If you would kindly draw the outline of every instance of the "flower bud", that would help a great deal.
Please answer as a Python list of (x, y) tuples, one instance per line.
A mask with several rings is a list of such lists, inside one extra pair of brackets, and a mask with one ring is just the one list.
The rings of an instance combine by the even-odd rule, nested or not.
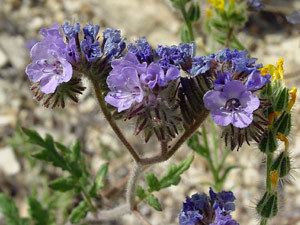
[(273, 170), (277, 170), (280, 178), (282, 178), (288, 175), (291, 169), (291, 161), (287, 151), (283, 151), (275, 160), (272, 165), (271, 169)]
[(275, 111), (281, 111), (285, 110), (288, 105), (289, 99), (289, 92), (288, 88), (283, 88), (283, 89), (279, 91), (275, 98), (274, 107)]
[(278, 143), (275, 135), (273, 131), (271, 130), (269, 130), (264, 136), (260, 142), (259, 144), (259, 148), (262, 152), (267, 153), (273, 152), (277, 149)]
[(275, 130), (277, 130), (277, 132), (287, 136), (290, 133), (291, 129), (291, 113), (285, 112), (276, 120), (276, 121), (274, 125)]
[(270, 218), (276, 215), (278, 211), (278, 200), (277, 193), (275, 192), (265, 192), (265, 193), (261, 199), (258, 203), (256, 207), (256, 210), (259, 215), (265, 218)]

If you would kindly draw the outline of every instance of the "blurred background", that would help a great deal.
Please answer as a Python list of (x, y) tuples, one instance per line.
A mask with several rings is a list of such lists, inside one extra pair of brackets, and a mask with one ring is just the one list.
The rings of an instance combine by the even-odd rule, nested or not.
[[(17, 127), (22, 126), (36, 129), (43, 134), (49, 133), (66, 144), (70, 144), (77, 138), (81, 140), (84, 151), (94, 171), (105, 161), (110, 160), (109, 183), (117, 188), (111, 193), (107, 193), (106, 207), (110, 207), (122, 201), (123, 187), (124, 180), (128, 174), (128, 165), (131, 159), (104, 120), (92, 95), (92, 90), (88, 87), (78, 104), (69, 103), (65, 109), (46, 109), (33, 100), (29, 82), (24, 72), (25, 67), (29, 61), (28, 49), (40, 37), (38, 32), (41, 27), (45, 27), (68, 20), (72, 22), (79, 21), (83, 24), (90, 22), (106, 27), (120, 28), (129, 41), (145, 35), (151, 44), (174, 44), (179, 43), (180, 16), (171, 6), (168, 1), (160, 0), (0, 0), (0, 191), (14, 197), (22, 215), (27, 216), (27, 196), (34, 193), (46, 202), (50, 202), (54, 207), (66, 205), (72, 201), (71, 196), (54, 194), (47, 189), (47, 180), (55, 178), (61, 172), (36, 161), (29, 155), (35, 147), (27, 143)], [(279, 57), (284, 57), (287, 82), (289, 86), (296, 86), (300, 89), (300, 27), (287, 23), (285, 16), (300, 8), (300, 0), (265, 0), (266, 8), (259, 12), (251, 12), (246, 28), (239, 34), (240, 41), (249, 49), (252, 56), (258, 58), (261, 63), (275, 63)], [(237, 199), (237, 210), (234, 215), (241, 225), (253, 225), (258, 223), (253, 203), (260, 198), (264, 177), (263, 156), (258, 149), (247, 147), (230, 155), (230, 161), (241, 166), (232, 172), (225, 186), (235, 192)], [(177, 217), (184, 197), (197, 191), (205, 191), (209, 188), (205, 183), (211, 179), (207, 172), (207, 166), (201, 158), (196, 157), (191, 168), (183, 175), (181, 184), (161, 192), (159, 196), (165, 209), (162, 213), (152, 211), (148, 206), (142, 206), (141, 211), (155, 225), (177, 224)], [(300, 225), (300, 132), (299, 103), (294, 110), (294, 122), (291, 151), (294, 157), (294, 173), (289, 182), (284, 186), (285, 192), (281, 199), (282, 212), (273, 221), (272, 225)], [(145, 147), (142, 141), (132, 135), (131, 124), (123, 124), (129, 139), (137, 148), (146, 153), (153, 150), (155, 141)], [(219, 48), (210, 43), (202, 33), (199, 24), (196, 28), (199, 34), (197, 44), (202, 54)], [(140, 224), (134, 216), (126, 215), (118, 221), (106, 223), (113, 225), (125, 225)], [(186, 156), (191, 151), (184, 147), (169, 161), (176, 162)], [(158, 174), (163, 173), (169, 162), (156, 166), (153, 170)], [(58, 217), (63, 217), (65, 211), (56, 213)], [(0, 225), (4, 223), (0, 215)]]

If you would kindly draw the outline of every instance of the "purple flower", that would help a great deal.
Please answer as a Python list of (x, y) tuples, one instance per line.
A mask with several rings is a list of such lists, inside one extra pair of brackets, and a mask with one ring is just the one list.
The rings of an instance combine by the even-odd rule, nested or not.
[(78, 23), (76, 23), (73, 25), (68, 22), (65, 22), (62, 26), (63, 31), (65, 35), (68, 39), (69, 40), (76, 37), (80, 31), (80, 24)]
[(192, 62), (192, 66), (189, 72), (192, 76), (197, 76), (203, 74), (208, 71), (211, 67), (211, 63), (214, 56), (215, 55), (210, 55), (212, 56), (197, 56), (193, 58)]
[(182, 43), (178, 46), (175, 45), (171, 46), (159, 46), (156, 50), (156, 54), (158, 55), (159, 59), (159, 63), (164, 69), (168, 69), (171, 65), (177, 66), (178, 67), (187, 60), (192, 58), (194, 54), (194, 45), (193, 43), (189, 44), (185, 43)]
[(232, 192), (228, 192), (224, 191), (216, 193), (210, 188), (210, 195), (196, 193), (190, 197), (187, 197), (184, 203), (181, 211), (179, 215), (179, 225), (196, 225), (200, 224), (219, 225), (238, 225), (235, 220), (233, 220), (230, 214), (234, 209), (234, 204), (235, 198)]
[(271, 76), (272, 75), (268, 75), (262, 76), (259, 70), (253, 70), (250, 75), (249, 75), (245, 84), (247, 86), (247, 90), (251, 91), (255, 91), (260, 89), (266, 85), (266, 84), (270, 82)]
[(97, 38), (98, 32), (99, 34), (100, 26), (98, 25), (89, 24), (84, 27), (83, 28), (84, 38), (87, 39), (91, 39), (91, 42), (94, 42)]
[(217, 72), (217, 77), (214, 83), (214, 89), (219, 91), (222, 90), (225, 84), (232, 80), (232, 77), (230, 73), (226, 72), (222, 73), (223, 72)]
[(149, 63), (153, 61), (154, 57), (154, 51), (153, 49), (145, 37), (143, 37), (139, 39), (134, 43), (132, 43), (128, 45), (128, 51), (135, 54), (137, 58), (138, 58), (140, 62), (145, 62)]
[(179, 71), (175, 66), (171, 67), (165, 72), (162, 68), (158, 63), (151, 63), (148, 67), (146, 62), (140, 63), (134, 53), (129, 52), (124, 58), (117, 60), (113, 60), (111, 65), (113, 69), (107, 79), (107, 83), (110, 90), (105, 99), (107, 103), (117, 108), (119, 112), (123, 111), (130, 108), (135, 103), (141, 103), (146, 92), (151, 94), (151, 90), (158, 86), (161, 87), (165, 87), (169, 82), (178, 78), (180, 74), (179, 75)]
[(122, 39), (120, 30), (110, 28), (106, 28), (103, 33), (103, 50), (105, 55), (109, 58), (113, 58), (117, 56), (125, 49), (126, 45), (123, 39)]
[(33, 46), (30, 52), (30, 54), (32, 61), (26, 68), (26, 73), (32, 82), (38, 82), (41, 87), (41, 91), (46, 94), (54, 93), (58, 85), (71, 79), (73, 71), (72, 66), (67, 60), (68, 56), (67, 46), (64, 42), (62, 37), (59, 31), (59, 25), (55, 25), (48, 29), (42, 29), (41, 33), (44, 37), (44, 39)]
[(99, 42), (98, 41), (92, 42), (92, 39), (90, 38), (88, 38), (81, 41), (81, 48), (86, 57), (87, 61), (90, 62), (94, 62), (102, 56), (102, 53)]
[(117, 108), (119, 113), (120, 112), (130, 108), (134, 103), (141, 103), (144, 97), (144, 93), (141, 81), (139, 76), (141, 72), (146, 72), (146, 64), (140, 64), (134, 54), (128, 53), (127, 56), (122, 59), (113, 61), (112, 64), (112, 70), (109, 75), (107, 79), (107, 84), (110, 90), (110, 91), (105, 98), (105, 101), (109, 104)]
[(210, 188), (209, 192), (210, 198), (213, 203), (214, 210), (219, 209), (224, 213), (224, 212), (229, 213), (235, 210), (235, 203), (234, 205), (235, 198), (234, 194), (230, 191), (222, 191), (218, 193), (216, 193)]
[(253, 119), (253, 112), (259, 107), (260, 103), (259, 98), (252, 93), (253, 92), (248, 91), (246, 86), (242, 82), (237, 80), (233, 80), (225, 84), (221, 91), (215, 90), (208, 91), (204, 96), (204, 103), (206, 108), (211, 111), (211, 115), (214, 121), (217, 125), (224, 126), (231, 124), (236, 127), (240, 128), (244, 128), (250, 125)]
[(239, 225), (236, 221), (232, 219), (231, 215), (227, 214), (223, 214), (225, 213), (219, 208), (218, 207), (215, 211), (215, 217), (214, 222), (209, 225)]
[(161, 66), (157, 63), (151, 63), (147, 68), (147, 72), (141, 75), (141, 79), (143, 82), (143, 83), (148, 85), (150, 89), (152, 89), (157, 85), (161, 87), (163, 87), (167, 86), (170, 81), (175, 80), (180, 76), (180, 72), (179, 69), (174, 66), (169, 67), (166, 72), (163, 70)]
[(197, 223), (203, 219), (203, 216), (197, 211), (190, 211), (184, 212), (186, 211), (181, 211), (181, 213), (179, 215), (179, 224), (182, 225), (194, 225), (199, 224)]

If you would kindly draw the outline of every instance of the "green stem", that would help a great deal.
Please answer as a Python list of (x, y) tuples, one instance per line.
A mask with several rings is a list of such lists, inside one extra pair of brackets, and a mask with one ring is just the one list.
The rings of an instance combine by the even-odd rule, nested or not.
[(260, 225), (267, 225), (267, 219), (266, 218), (262, 218), (260, 222)]
[(266, 170), (266, 186), (268, 191), (271, 191), (271, 184), (270, 175), (273, 158), (273, 154), (272, 153), (268, 153), (267, 155)]
[(190, 40), (191, 42), (195, 40), (194, 35), (192, 24), (188, 17), (185, 7), (183, 3), (181, 3), (181, 5), (180, 9), (184, 19), (184, 21), (188, 29), (189, 38), (189, 42)]
[(81, 187), (81, 189), (82, 193), (81, 191), (82, 196), (84, 199), (88, 204), (90, 208), (93, 212), (96, 212), (97, 210), (94, 206), (90, 197), (86, 191), (84, 187)]
[(202, 132), (201, 134), (203, 138), (204, 145), (207, 150), (208, 154), (207, 159), (206, 157), (208, 164), (209, 168), (212, 173), (214, 181), (214, 186), (217, 192), (218, 191), (222, 188), (222, 184), (221, 186), (219, 176), (219, 172), (215, 167), (213, 160), (210, 153), (210, 147), (208, 143), (208, 141), (207, 132), (205, 127), (203, 124), (202, 128)]

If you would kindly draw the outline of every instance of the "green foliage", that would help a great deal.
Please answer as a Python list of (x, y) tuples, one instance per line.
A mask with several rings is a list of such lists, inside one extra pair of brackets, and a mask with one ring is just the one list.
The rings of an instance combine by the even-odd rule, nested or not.
[(71, 176), (69, 177), (62, 177), (55, 180), (51, 182), (50, 181), (49, 187), (54, 190), (64, 192), (74, 189), (77, 183), (76, 179), (75, 179)]
[(287, 151), (283, 151), (283, 152), (279, 154), (279, 155), (274, 161), (272, 165), (271, 170), (277, 170), (280, 178), (282, 178), (286, 176), (290, 173), (291, 169), (291, 160), (289, 155)]
[(36, 199), (33, 197), (29, 197), (28, 201), (29, 207), (29, 212), (33, 221), (35, 225), (54, 225), (53, 219), (52, 219), (48, 208), (43, 208), (42, 204)]
[(289, 112), (285, 112), (275, 121), (274, 125), (274, 129), (278, 132), (283, 134), (287, 136), (288, 135), (290, 134), (292, 124), (291, 123), (291, 113)]
[(257, 203), (256, 210), (259, 215), (264, 218), (269, 218), (273, 217), (277, 214), (278, 210), (278, 200), (277, 193), (275, 192), (265, 192), (265, 193), (259, 202)]
[(105, 178), (107, 177), (108, 169), (108, 163), (104, 163), (106, 164), (101, 165), (97, 172), (92, 188), (91, 187), (90, 194), (94, 197), (96, 197), (98, 191), (104, 188), (105, 184)]
[(73, 209), (70, 215), (70, 222), (74, 224), (78, 223), (83, 219), (85, 218), (87, 214), (90, 210), (88, 203), (85, 201), (81, 201), (78, 206)]
[[(206, 129), (203, 126), (202, 133), (198, 132), (194, 133), (187, 143), (190, 148), (206, 160), (209, 166), (210, 172), (212, 173), (214, 181), (208, 185), (215, 187), (214, 188), (219, 191), (221, 190), (228, 176), (232, 170), (239, 167), (235, 165), (226, 165), (226, 159), (228, 155), (229, 151), (227, 150), (222, 154), (221, 160), (218, 159), (219, 143), (215, 137), (217, 136), (216, 131), (215, 125), (211, 123), (212, 129), (211, 128), (213, 139), (213, 146), (211, 147), (208, 142)], [(200, 143), (200, 137), (201, 139), (203, 143)]]
[(0, 193), (0, 213), (3, 214), (5, 221), (7, 225), (29, 225), (29, 223), (28, 219), (22, 218), (20, 217), (18, 208), (16, 206), (13, 200), (2, 193)]
[(73, 209), (70, 218), (71, 222), (78, 222), (85, 217), (88, 211), (92, 211), (95, 209), (93, 205), (92, 198), (97, 197), (97, 192), (104, 188), (106, 178), (108, 170), (108, 164), (105, 164), (100, 167), (94, 179), (91, 179), (92, 175), (90, 173), (84, 157), (81, 153), (81, 147), (79, 142), (77, 140), (70, 148), (54, 140), (48, 133), (45, 138), (42, 138), (36, 131), (24, 128), (22, 128), (23, 131), (28, 138), (28, 141), (33, 144), (38, 145), (41, 149), (32, 154), (33, 157), (50, 163), (54, 166), (59, 168), (70, 175), (61, 177), (60, 177), (50, 182), (49, 187), (53, 190), (63, 192), (72, 191), (74, 194), (81, 193), (84, 199), (77, 207)]
[(199, 20), (200, 16), (201, 16), (201, 12), (200, 9), (199, 4), (195, 3), (192, 3), (189, 7), (187, 14), (188, 17), (191, 22), (197, 22), (195, 21)]
[(264, 136), (260, 142), (259, 144), (259, 148), (262, 152), (267, 154), (268, 153), (272, 153), (276, 150), (278, 146), (278, 142), (276, 138), (276, 136), (273, 130), (269, 130)]
[(236, 35), (236, 32), (245, 25), (246, 21), (247, 21), (246, 4), (236, 2), (233, 4), (226, 2), (223, 10), (217, 9), (211, 9), (210, 15), (206, 17), (205, 24), (205, 30), (208, 35), (220, 44), (232, 48), (242, 50), (246, 48), (242, 44), (238, 39)]
[(136, 194), (139, 198), (141, 200), (145, 200), (150, 206), (159, 211), (163, 210), (162, 209), (161, 204), (160, 204), (158, 199), (152, 194), (152, 192), (159, 191), (173, 185), (177, 185), (180, 181), (181, 179), (181, 175), (187, 170), (188, 170), (194, 158), (192, 154), (189, 157), (178, 164), (179, 165), (172, 164), (168, 167), (167, 172), (159, 179), (155, 174), (151, 173), (146, 174), (146, 178), (147, 186), (149, 186), (145, 189), (140, 186), (138, 186), (136, 190)]

